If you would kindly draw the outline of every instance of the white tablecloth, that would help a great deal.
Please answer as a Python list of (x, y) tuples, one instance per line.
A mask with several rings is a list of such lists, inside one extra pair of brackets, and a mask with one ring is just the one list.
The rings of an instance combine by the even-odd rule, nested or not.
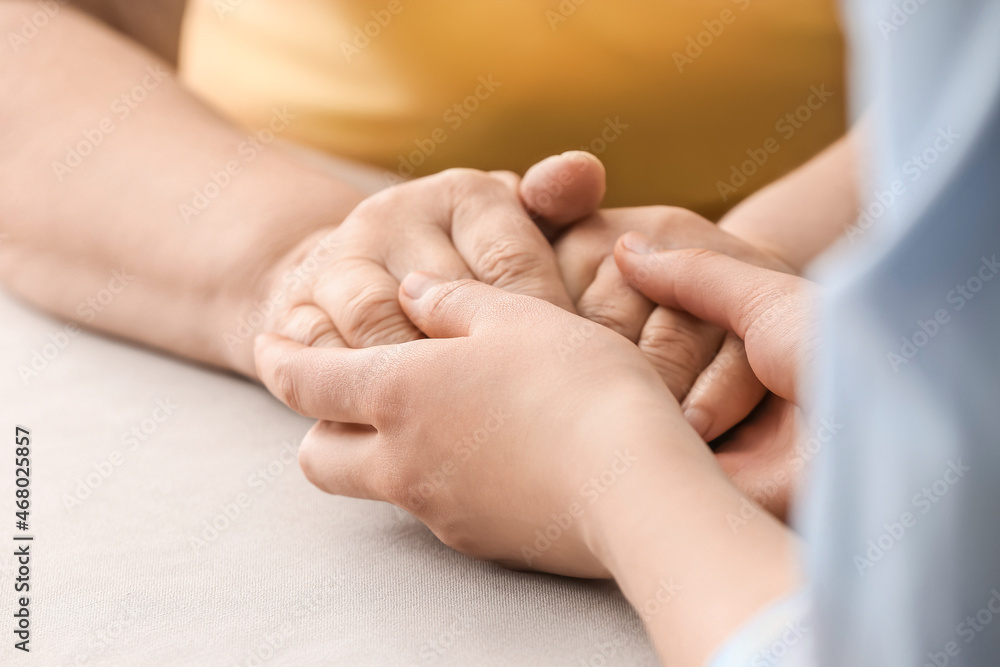
[[(65, 665), (657, 665), (639, 621), (613, 584), (509, 572), (490, 564), (472, 561), (444, 547), (417, 520), (387, 504), (327, 496), (307, 483), (295, 461), (295, 448), (310, 424), (249, 382), (93, 334), (60, 335), (66, 325), (0, 295), (0, 542), (0, 638), (0, 664)], [(15, 563), (14, 450), (15, 424), (31, 429), (31, 511), (28, 534), (33, 535), (30, 578), (31, 654), (14, 650)]]

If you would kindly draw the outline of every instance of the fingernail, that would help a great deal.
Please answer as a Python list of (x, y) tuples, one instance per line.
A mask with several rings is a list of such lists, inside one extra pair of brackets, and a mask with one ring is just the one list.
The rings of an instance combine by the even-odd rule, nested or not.
[(683, 409), (683, 414), (685, 418), (694, 429), (703, 437), (707, 434), (712, 424), (712, 419), (708, 412), (696, 407), (688, 407)]
[(655, 247), (650, 239), (641, 233), (635, 232), (628, 232), (623, 239), (623, 246), (628, 250), (637, 254), (651, 254), (655, 249)]
[(409, 273), (404, 279), (401, 284), (402, 288), (406, 295), (412, 299), (420, 299), (431, 287), (444, 281), (441, 277), (428, 273), (418, 271)]

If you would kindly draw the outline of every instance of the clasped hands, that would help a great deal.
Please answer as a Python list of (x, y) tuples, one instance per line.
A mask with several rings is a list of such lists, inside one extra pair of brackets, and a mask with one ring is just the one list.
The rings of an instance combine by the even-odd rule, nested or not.
[(784, 470), (794, 449), (794, 377), (810, 350), (805, 281), (787, 274), (786, 264), (689, 211), (662, 206), (598, 210), (605, 188), (603, 166), (590, 154), (573, 152), (543, 160), (520, 178), (511, 173), (452, 170), (395, 186), (367, 198), (340, 225), (316, 232), (274, 267), (268, 281), (284, 298), (254, 348), (258, 375), (273, 394), (299, 413), (319, 420), (303, 441), (298, 458), (308, 478), (326, 492), (393, 502), (423, 520), (445, 543), (471, 555), (508, 564), (582, 576), (606, 576), (595, 527), (577, 520), (547, 553), (524, 557), (534, 532), (575, 502), (587, 510), (581, 487), (626, 453), (668, 468), (730, 479), (741, 492), (779, 516), (785, 513), (793, 475)]

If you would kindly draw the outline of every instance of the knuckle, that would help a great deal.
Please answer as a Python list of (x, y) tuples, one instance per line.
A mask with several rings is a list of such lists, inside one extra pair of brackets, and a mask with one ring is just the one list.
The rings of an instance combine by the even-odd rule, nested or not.
[(668, 232), (684, 224), (690, 224), (693, 219), (700, 219), (700, 216), (684, 208), (665, 205), (656, 205), (650, 207), (650, 218), (653, 222), (653, 227), (661, 232)]
[(650, 358), (654, 365), (668, 381), (672, 389), (682, 388), (685, 392), (697, 374), (706, 364), (708, 355), (706, 347), (695, 332), (669, 324), (650, 324), (643, 330), (638, 344), (640, 349)]
[(540, 277), (542, 268), (540, 259), (535, 251), (524, 240), (512, 237), (501, 237), (489, 246), (480, 256), (480, 277), (484, 282), (500, 286), (505, 286), (518, 281)]
[(434, 178), (439, 181), (446, 187), (455, 194), (464, 194), (470, 190), (483, 185), (483, 184), (492, 182), (492, 178), (484, 172), (475, 169), (458, 167), (454, 167), (439, 172)]
[(343, 326), (338, 327), (353, 347), (364, 347), (391, 342), (399, 342), (415, 338), (410, 323), (400, 309), (396, 291), (385, 285), (370, 285), (362, 288), (347, 300), (342, 309), (343, 315)]
[(452, 517), (440, 517), (434, 524), (432, 530), (440, 541), (447, 546), (470, 557), (479, 558), (487, 557), (481, 543), (473, 537), (464, 522)]
[(375, 193), (367, 197), (355, 206), (348, 218), (352, 220), (359, 219), (364, 219), (366, 224), (370, 224), (372, 218), (379, 220), (383, 218), (386, 211), (398, 194), (399, 190), (396, 188), (403, 188), (405, 184), (392, 188), (388, 188)]
[(634, 328), (636, 318), (613, 305), (604, 304), (597, 306), (580, 306), (580, 314), (595, 323), (620, 333), (628, 331)]
[(289, 338), (307, 346), (312, 346), (317, 342), (336, 334), (336, 330), (332, 322), (326, 313), (316, 307), (307, 305), (293, 307), (277, 322), (277, 329)]
[(691, 268), (700, 264), (714, 261), (722, 255), (715, 251), (702, 248), (685, 248), (674, 251), (676, 260), (683, 268)]

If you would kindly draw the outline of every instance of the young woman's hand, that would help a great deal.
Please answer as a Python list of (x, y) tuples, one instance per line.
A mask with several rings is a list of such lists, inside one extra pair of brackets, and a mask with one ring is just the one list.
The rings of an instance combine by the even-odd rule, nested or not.
[[(542, 300), (514, 294), (470, 280), (448, 282), (417, 272), (403, 280), (399, 298), (404, 313), (431, 338), (359, 350), (309, 347), (273, 334), (257, 338), (257, 372), (271, 391), (298, 412), (321, 419), (301, 443), (300, 462), (308, 478), (327, 492), (392, 502), (419, 517), (445, 543), (470, 556), (495, 560), (512, 567), (589, 577), (613, 576), (646, 624), (665, 664), (703, 664), (712, 649), (752, 614), (797, 585), (791, 533), (735, 489), (683, 415), (662, 379), (638, 348), (622, 336)], [(732, 517), (749, 517), (735, 530)]]
[[(640, 232), (662, 248), (709, 248), (759, 266), (788, 272), (788, 267), (778, 259), (735, 237), (693, 212), (675, 207), (652, 206), (646, 207), (602, 210), (566, 230), (555, 244), (557, 258), (569, 293), (580, 315), (608, 326), (633, 341), (646, 353), (682, 406), (686, 416), (702, 437), (711, 441), (748, 416), (766, 392), (749, 367), (741, 339), (733, 335), (726, 336), (723, 329), (675, 308), (659, 306), (630, 286), (615, 263), (614, 249), (617, 238), (630, 231)], [(638, 244), (641, 237), (630, 237)]]
[(768, 390), (793, 403), (797, 402), (799, 377), (808, 370), (817, 350), (818, 340), (814, 310), (815, 286), (806, 279), (755, 265), (712, 250), (695, 249), (675, 250), (668, 246), (659, 246), (652, 240), (637, 233), (628, 233), (615, 245), (615, 261), (628, 283), (659, 305), (681, 310), (695, 317), (723, 328), (743, 341), (749, 363), (756, 376)]
[(797, 406), (799, 377), (807, 371), (817, 346), (812, 309), (814, 288), (807, 280), (781, 272), (768, 270), (711, 251), (657, 249), (651, 240), (634, 233), (621, 238), (615, 249), (617, 265), (628, 282), (658, 304), (679, 310), (716, 325), (743, 342), (750, 367), (772, 393), (745, 420), (712, 443), (718, 460), (737, 488), (778, 517), (784, 518), (804, 464), (798, 448), (802, 418)]
[(321, 420), (305, 438), (298, 457), (309, 480), (330, 493), (388, 501), (418, 516), (444, 543), (472, 556), (500, 561), (510, 566), (578, 576), (607, 576), (608, 570), (592, 551), (587, 529), (596, 505), (657, 470), (655, 485), (672, 485), (677, 479), (724, 478), (710, 452), (682, 418), (677, 402), (637, 346), (616, 333), (540, 299), (517, 295), (469, 279), (450, 283), (421, 272), (407, 276), (398, 295), (402, 310), (430, 339), (358, 350), (311, 347), (275, 334), (258, 337), (256, 356), (259, 375), (270, 391), (298, 412)]

